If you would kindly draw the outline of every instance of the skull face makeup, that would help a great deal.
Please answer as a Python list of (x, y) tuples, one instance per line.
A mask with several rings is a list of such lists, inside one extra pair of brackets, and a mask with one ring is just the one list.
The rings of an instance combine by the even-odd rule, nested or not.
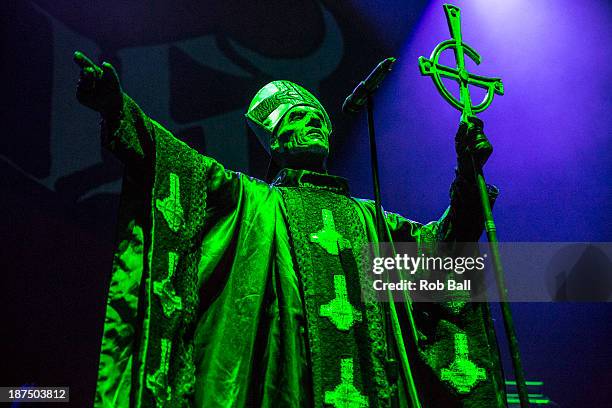
[(329, 137), (330, 131), (321, 113), (318, 109), (308, 106), (297, 106), (286, 113), (272, 136), (270, 146), (272, 157), (279, 165), (286, 167), (311, 169), (316, 170), (325, 170), (325, 161), (329, 152)]
[(329, 150), (329, 136), (332, 131), (331, 123), (325, 110), (318, 100), (309, 92), (298, 85), (288, 81), (273, 81), (262, 88), (256, 95), (250, 105), (246, 117), (248, 123), (272, 158), (279, 166), (297, 169), (306, 169), (316, 171), (325, 171), (326, 165), (326, 160)]

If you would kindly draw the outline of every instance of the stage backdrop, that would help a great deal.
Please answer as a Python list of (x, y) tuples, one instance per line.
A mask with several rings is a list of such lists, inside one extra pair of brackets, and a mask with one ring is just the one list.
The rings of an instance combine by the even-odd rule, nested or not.
[[(79, 70), (72, 62), (73, 50), (81, 50), (98, 62), (106, 59), (117, 67), (124, 88), (147, 113), (197, 150), (214, 157), (230, 168), (263, 178), (267, 160), (259, 142), (248, 138), (243, 115), (253, 94), (271, 79), (288, 79), (307, 87), (323, 101), (334, 123), (330, 171), (350, 178), (354, 196), (372, 197), (365, 117), (348, 118), (339, 113), (344, 97), (386, 56), (398, 56), (396, 67), (376, 95), (376, 120), (379, 142), (384, 207), (420, 221), (436, 219), (446, 207), (454, 163), (453, 138), (460, 116), (438, 96), (429, 78), (420, 77), (416, 60), (449, 36), (440, 1), (369, 1), (317, 2), (208, 2), (160, 0), (139, 2), (23, 0), (2, 5), (4, 102), (0, 143), (0, 174), (2, 318), (0, 385), (70, 385), (72, 406), (88, 406), (92, 403), (122, 169), (119, 162), (99, 147), (98, 115), (79, 105), (73, 95)], [(483, 55), (482, 67), (468, 66), (475, 73), (503, 77), (507, 95), (496, 98), (491, 108), (481, 116), (496, 151), (486, 168), (487, 179), (502, 189), (495, 211), (501, 241), (611, 241), (612, 116), (612, 74), (612, 11), (606, 1), (481, 1), (462, 2), (464, 40)], [(609, 323), (612, 313), (608, 304), (514, 304), (514, 309), (527, 377), (544, 381), (546, 394), (563, 407), (602, 407), (611, 400), (612, 358)]]

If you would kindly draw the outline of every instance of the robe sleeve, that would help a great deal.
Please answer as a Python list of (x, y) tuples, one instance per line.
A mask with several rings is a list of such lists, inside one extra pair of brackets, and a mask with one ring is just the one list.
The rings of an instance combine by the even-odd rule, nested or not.
[[(449, 302), (417, 302), (412, 304), (412, 313), (415, 321), (419, 339), (417, 348), (421, 364), (416, 374), (417, 387), (421, 390), (422, 403), (427, 406), (470, 406), (505, 407), (505, 396), (500, 357), (489, 309), (486, 303), (470, 302), (466, 299)], [(483, 231), (483, 218), (477, 186), (457, 174), (450, 188), (450, 205), (438, 220), (422, 224), (392, 213), (385, 214), (394, 242), (416, 242), (420, 253), (432, 255), (437, 253), (439, 243), (477, 242)], [(496, 187), (488, 185), (489, 199), (492, 207), (499, 193)], [(473, 371), (461, 371), (460, 363), (469, 365)], [(465, 360), (455, 361), (455, 356), (465, 351)], [(471, 276), (476, 286), (482, 277)], [(464, 381), (467, 374), (475, 376), (469, 381)], [(421, 382), (423, 378), (430, 378), (429, 383)]]
[[(438, 222), (438, 230), (436, 240), (443, 242), (477, 242), (482, 234), (484, 227), (484, 220), (482, 212), (478, 188), (476, 184), (468, 181), (458, 173), (450, 189), (450, 206)], [(492, 208), (499, 193), (498, 188), (492, 185), (487, 184), (487, 191)]]
[[(197, 301), (193, 294), (198, 278), (197, 268), (201, 253), (193, 249), (200, 245), (206, 219), (215, 220), (232, 213), (251, 185), (263, 183), (226, 169), (214, 159), (198, 153), (176, 138), (161, 125), (147, 116), (130, 97), (124, 94), (122, 111), (116, 120), (102, 122), (102, 144), (124, 163), (125, 169), (118, 221), (118, 244), (109, 285), (95, 402), (95, 407), (129, 407), (131, 399), (151, 398), (162, 403), (169, 401), (171, 388), (173, 399), (189, 393), (189, 381), (179, 380), (190, 375), (187, 371), (194, 368), (180, 362), (169, 366), (170, 353), (190, 359), (175, 338), (193, 316)], [(168, 370), (184, 388), (170, 387)], [(215, 223), (206, 221), (206, 229)]]
[(205, 167), (208, 193), (212, 195), (211, 210), (217, 209), (218, 202), (223, 202), (225, 206), (230, 206), (236, 199), (240, 182), (241, 174), (227, 169), (211, 157), (200, 155), (175, 137), (159, 123), (148, 117), (128, 95), (123, 94), (123, 110), (116, 121), (102, 121), (102, 146), (114, 153), (126, 166), (126, 176), (133, 181), (141, 183), (146, 187), (150, 187), (155, 175), (156, 160), (158, 143), (163, 142), (180, 145), (187, 155), (187, 161), (204, 161)]

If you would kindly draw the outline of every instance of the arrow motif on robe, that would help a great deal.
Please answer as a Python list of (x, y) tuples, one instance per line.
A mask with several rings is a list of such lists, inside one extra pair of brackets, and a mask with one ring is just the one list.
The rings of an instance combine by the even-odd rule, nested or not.
[[(464, 53), (478, 65), (482, 57), (473, 49), (462, 41), (460, 13), (460, 9), (454, 5), (444, 4), (444, 8), (450, 32), (452, 38), (442, 42), (435, 47), (429, 59), (423, 56), (419, 57), (419, 66), (422, 75), (431, 76), (438, 91), (451, 105), (462, 112), (462, 119), (485, 110), (492, 102), (494, 94), (504, 95), (504, 87), (500, 78), (490, 78), (469, 73), (465, 67)], [(477, 105), (473, 106), (470, 98), (469, 84), (485, 89), (487, 93), (482, 102)], [(443, 65), (438, 62), (441, 53), (450, 48), (454, 50), (457, 66), (453, 68)], [(460, 99), (458, 100), (448, 91), (442, 82), (441, 77), (448, 78), (457, 81), (460, 87)]]

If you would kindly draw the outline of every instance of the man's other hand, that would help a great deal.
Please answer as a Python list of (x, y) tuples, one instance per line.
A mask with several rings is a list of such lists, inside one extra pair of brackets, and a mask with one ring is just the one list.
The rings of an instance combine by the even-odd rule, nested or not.
[(457, 155), (458, 169), (461, 175), (469, 180), (474, 180), (474, 170), (472, 162), (472, 156), (474, 159), (474, 163), (478, 166), (482, 167), (492, 153), (493, 148), (483, 131), (484, 126), (483, 121), (474, 116), (467, 117), (467, 122), (463, 121), (461, 122), (455, 138), (455, 146)]
[(121, 112), (122, 104), (122, 91), (117, 73), (113, 66), (107, 62), (103, 62), (101, 67), (97, 66), (86, 55), (79, 51), (75, 51), (73, 57), (74, 61), (81, 69), (76, 92), (76, 97), (81, 104), (101, 113), (105, 117), (117, 116)]

